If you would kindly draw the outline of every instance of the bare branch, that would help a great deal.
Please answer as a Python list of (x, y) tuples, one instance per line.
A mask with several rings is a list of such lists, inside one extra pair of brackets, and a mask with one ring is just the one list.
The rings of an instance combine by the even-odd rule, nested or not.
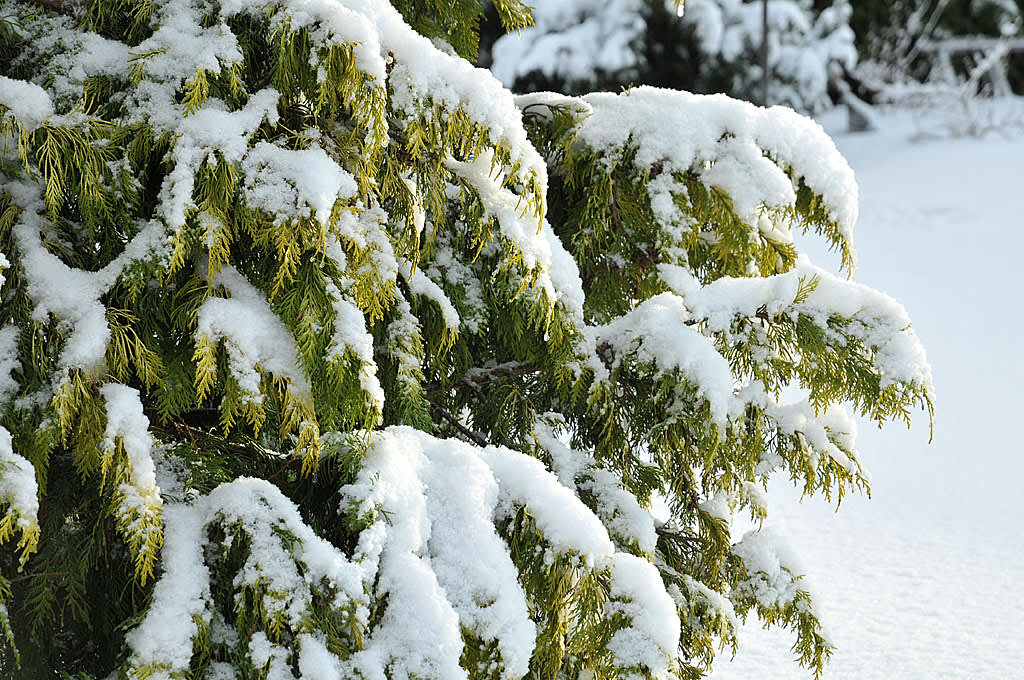
[[(240, 441), (229, 440), (213, 431), (194, 426), (178, 420), (173, 420), (159, 425), (153, 425), (158, 429), (169, 431), (191, 442), (198, 440), (210, 442), (215, 447), (228, 452), (241, 455), (249, 455), (257, 453), (269, 458), (287, 458), (286, 454), (266, 448), (252, 440)], [(150, 416), (151, 423), (159, 422)]]
[[(482, 397), (479, 387), (499, 379), (511, 379), (538, 372), (541, 369), (532, 362), (510, 362), (487, 368), (474, 368), (467, 371), (457, 380), (456, 385), (461, 385), (471, 389)], [(433, 381), (423, 386), (428, 393), (436, 393), (442, 390), (442, 383), (438, 381)]]
[(68, 571), (55, 571), (51, 572), (43, 572), (29, 573), (16, 577), (10, 579), (10, 582), (13, 583), (29, 579), (45, 577), (46, 578), (51, 578), (59, 576), (66, 576), (71, 575), (72, 572)]
[(700, 538), (694, 535), (684, 533), (679, 529), (667, 523), (657, 525), (655, 529), (658, 535), (677, 542), (694, 544), (700, 542)]
[(540, 368), (531, 362), (510, 362), (487, 368), (475, 368), (468, 371), (461, 377), (460, 382), (472, 383), (482, 385), (500, 378), (514, 378), (538, 372)]
[(433, 409), (461, 433), (479, 446), (485, 447), (489, 444), (486, 438), (481, 434), (470, 429), (461, 423), (452, 413), (442, 406), (429, 398), (425, 397)]

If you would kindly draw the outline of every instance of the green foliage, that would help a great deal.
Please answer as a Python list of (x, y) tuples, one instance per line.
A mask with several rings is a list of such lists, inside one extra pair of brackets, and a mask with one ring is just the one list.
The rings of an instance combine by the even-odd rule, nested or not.
[(425, 2), (417, 2), (413, 0), (398, 0), (394, 4), (409, 24), (419, 33), (431, 38), (440, 38), (446, 41), (457, 54), (468, 59), (475, 59), (479, 48), (479, 26), (486, 10), (493, 11), (499, 19), (504, 32), (510, 32), (532, 25), (529, 6), (517, 0), (498, 0), (492, 3), (485, 3), (478, 0), (465, 0), (455, 3), (432, 0)]

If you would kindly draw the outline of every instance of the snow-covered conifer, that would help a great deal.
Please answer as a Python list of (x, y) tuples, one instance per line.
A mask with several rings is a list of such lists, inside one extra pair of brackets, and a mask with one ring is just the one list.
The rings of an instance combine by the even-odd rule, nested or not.
[[(795, 238), (823, 237), (852, 272), (857, 198), (853, 174), (819, 126), (788, 110), (650, 88), (576, 98), (547, 94), (515, 99), (488, 72), (472, 67), (478, 10), (435, 0), (36, 0), (0, 1), (0, 265), (0, 631), (0, 674), (10, 677), (409, 679), (700, 677), (748, 612), (794, 630), (798, 660), (817, 673), (831, 649), (790, 552), (768, 531), (733, 537), (729, 520), (737, 511), (766, 516), (765, 484), (774, 473), (832, 498), (868, 484), (855, 453), (853, 412), (882, 423), (931, 404), (930, 368), (902, 307), (877, 291), (819, 269), (799, 254)], [(507, 28), (523, 27), (529, 10), (515, 0), (497, 4)]]

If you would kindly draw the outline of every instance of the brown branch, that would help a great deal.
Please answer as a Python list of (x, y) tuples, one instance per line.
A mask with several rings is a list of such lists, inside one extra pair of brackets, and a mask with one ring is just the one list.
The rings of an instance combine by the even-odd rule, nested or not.
[(660, 536), (678, 542), (695, 544), (700, 542), (700, 538), (694, 535), (682, 533), (682, 531), (665, 523), (656, 526), (656, 533)]
[[(172, 420), (155, 427), (170, 431), (170, 432), (186, 439), (194, 445), (197, 439), (212, 440), (213, 445), (227, 452), (242, 455), (250, 455), (255, 452), (271, 458), (285, 458), (284, 454), (261, 446), (254, 441), (240, 442), (231, 441), (218, 434), (177, 420)], [(151, 422), (157, 422), (150, 418)]]
[(446, 420), (461, 433), (473, 442), (482, 447), (488, 446), (488, 441), (483, 435), (472, 430), (461, 423), (452, 413), (442, 406), (428, 397), (424, 397), (434, 410)]
[(71, 571), (57, 571), (53, 572), (41, 572), (25, 574), (14, 578), (10, 579), (11, 583), (22, 581), (32, 578), (47, 577), (66, 576), (71, 574)]
[(482, 385), (500, 378), (515, 378), (534, 373), (540, 370), (533, 362), (510, 362), (489, 368), (476, 368), (468, 370), (460, 379), (461, 383)]
[[(459, 377), (455, 384), (464, 386), (473, 390), (479, 397), (483, 396), (480, 390), (482, 386), (499, 379), (512, 379), (539, 372), (540, 368), (532, 362), (511, 362), (488, 368), (472, 368)], [(429, 393), (438, 393), (443, 389), (442, 381), (432, 381), (424, 385), (425, 391)]]

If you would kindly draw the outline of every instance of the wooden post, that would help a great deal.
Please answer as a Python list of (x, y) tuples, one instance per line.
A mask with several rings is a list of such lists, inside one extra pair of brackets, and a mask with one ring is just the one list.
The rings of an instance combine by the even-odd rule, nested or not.
[(762, 81), (761, 104), (766, 107), (768, 106), (768, 83), (769, 79), (768, 64), (768, 0), (762, 0), (762, 40), (761, 51)]

